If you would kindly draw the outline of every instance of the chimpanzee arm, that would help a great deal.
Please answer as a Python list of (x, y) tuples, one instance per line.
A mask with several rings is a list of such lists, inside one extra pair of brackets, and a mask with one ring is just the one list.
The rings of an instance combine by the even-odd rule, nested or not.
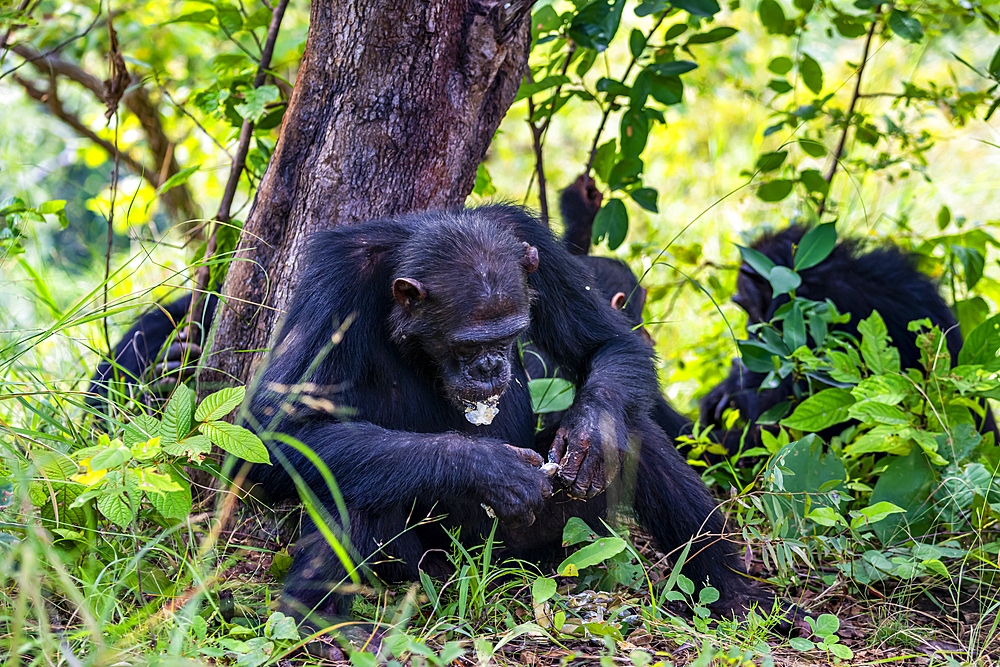
[[(648, 414), (658, 386), (651, 348), (630, 331), (622, 315), (603, 303), (582, 266), (537, 221), (517, 210), (507, 208), (496, 216), (505, 219), (519, 238), (538, 248), (539, 268), (527, 277), (536, 294), (532, 309), (531, 340), (544, 350), (578, 387), (575, 401), (564, 418), (549, 458), (561, 464), (560, 477), (580, 495), (594, 496), (604, 488), (603, 451), (610, 447), (623, 451), (628, 447), (628, 430), (637, 418)], [(617, 471), (609, 468), (607, 475), (613, 477)]]
[(588, 255), (591, 246), (593, 226), (597, 212), (601, 209), (602, 196), (592, 178), (582, 175), (562, 191), (560, 198), (560, 207), (564, 229), (562, 240), (566, 249), (573, 255)]

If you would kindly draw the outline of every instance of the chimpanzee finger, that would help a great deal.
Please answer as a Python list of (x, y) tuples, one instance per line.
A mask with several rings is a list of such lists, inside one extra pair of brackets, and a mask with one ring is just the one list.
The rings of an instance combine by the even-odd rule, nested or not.
[(567, 445), (565, 454), (560, 462), (560, 467), (559, 476), (563, 481), (569, 485), (573, 484), (579, 475), (580, 469), (587, 458), (590, 447), (590, 442), (589, 437), (576, 437), (573, 442)]
[(190, 360), (198, 359), (202, 353), (202, 349), (197, 345), (193, 343), (175, 342), (167, 350), (165, 357), (166, 361), (173, 361), (185, 359)]
[(520, 448), (509, 444), (504, 445), (512, 450), (525, 462), (534, 467), (540, 467), (544, 462), (544, 460), (540, 454), (533, 450), (524, 448)]
[(575, 496), (589, 498), (597, 494), (591, 490), (595, 487), (602, 487), (603, 479), (598, 477), (598, 472), (602, 478), (603, 473), (600, 456), (592, 455), (586, 458), (581, 465), (571, 490)]
[(729, 393), (725, 391), (716, 404), (714, 410), (714, 415), (716, 420), (721, 420), (724, 412), (729, 403), (730, 397)]
[(560, 428), (557, 432), (550, 447), (548, 455), (548, 462), (558, 464), (562, 458), (565, 452), (567, 443), (566, 442), (567, 430)]

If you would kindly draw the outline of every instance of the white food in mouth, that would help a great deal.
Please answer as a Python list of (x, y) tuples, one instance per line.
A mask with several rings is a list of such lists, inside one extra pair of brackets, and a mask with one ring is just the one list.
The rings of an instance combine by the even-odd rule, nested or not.
[(551, 477), (557, 473), (561, 466), (557, 463), (545, 463), (540, 467), (540, 471), (547, 476)]
[(473, 425), (490, 425), (499, 411), (498, 404), (501, 396), (497, 395), (488, 398), (484, 401), (478, 401), (475, 403), (467, 402), (465, 412), (466, 419)]

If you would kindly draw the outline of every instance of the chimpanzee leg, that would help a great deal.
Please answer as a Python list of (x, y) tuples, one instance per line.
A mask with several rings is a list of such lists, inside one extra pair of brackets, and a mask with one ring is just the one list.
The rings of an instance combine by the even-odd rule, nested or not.
[(632, 432), (639, 438), (639, 457), (635, 480), (634, 509), (637, 520), (654, 537), (661, 549), (676, 556), (683, 545), (696, 535), (682, 571), (699, 587), (707, 584), (716, 588), (721, 596), (716, 606), (726, 609), (744, 606), (748, 596), (759, 600), (760, 594), (750, 590), (751, 586), (734, 545), (722, 536), (725, 532), (724, 518), (698, 474), (690, 468), (665, 435), (649, 418), (644, 418)]

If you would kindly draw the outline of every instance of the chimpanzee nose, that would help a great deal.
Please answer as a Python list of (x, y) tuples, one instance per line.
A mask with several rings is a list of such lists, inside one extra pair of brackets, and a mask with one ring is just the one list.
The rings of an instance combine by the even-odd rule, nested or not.
[(479, 358), (475, 363), (472, 370), (474, 377), (477, 381), (486, 381), (493, 378), (498, 374), (500, 367), (500, 360), (496, 357), (491, 355)]

